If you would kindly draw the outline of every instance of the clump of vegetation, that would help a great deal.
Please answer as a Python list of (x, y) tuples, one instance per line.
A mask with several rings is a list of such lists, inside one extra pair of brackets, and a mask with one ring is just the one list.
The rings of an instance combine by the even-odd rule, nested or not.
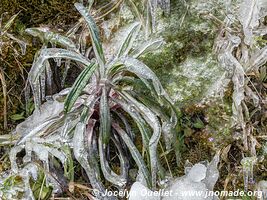
[[(245, 0), (237, 7), (238, 1), (189, 1), (174, 2), (175, 17), (171, 17), (169, 21), (159, 19), (159, 14), (168, 15), (171, 9), (169, 0), (153, 0), (137, 1), (129, 0), (105, 1), (88, 1), (75, 4), (76, 10), (71, 5), (59, 7), (57, 1), (46, 1), (38, 7), (27, 24), (35, 27), (26, 29), (25, 33), (32, 35), (34, 48), (37, 36), (43, 44), (35, 55), (33, 63), (29, 71), (25, 89), (26, 108), (20, 113), (7, 117), (7, 101), (11, 103), (6, 78), (10, 79), (6, 65), (0, 66), (0, 80), (2, 85), (4, 114), (4, 129), (7, 130), (8, 118), (14, 121), (25, 120), (16, 127), (12, 134), (0, 135), (0, 173), (0, 197), (4, 199), (47, 199), (56, 194), (72, 196), (75, 190), (83, 191), (76, 196), (85, 196), (90, 199), (93, 195), (100, 199), (109, 198), (103, 195), (106, 188), (113, 190), (128, 189), (133, 181), (138, 181), (152, 190), (166, 187), (174, 175), (184, 175), (184, 167), (189, 170), (188, 159), (193, 163), (198, 162), (207, 166), (202, 160), (209, 160), (214, 152), (220, 152), (221, 161), (218, 169), (219, 153), (216, 154), (215, 179), (212, 189), (220, 173), (220, 178), (215, 187), (220, 190), (242, 188), (246, 191), (253, 190), (257, 187), (256, 182), (264, 183), (266, 176), (266, 100), (266, 4), (264, 0), (251, 1)], [(16, 61), (20, 60), (18, 48), (20, 45), (23, 55), (26, 45), (12, 30), (12, 24), (16, 28), (30, 18), (24, 12), (32, 10), (19, 1), (24, 17), (15, 25), (18, 14), (12, 17), (0, 26), (0, 46), (1, 62), (10, 63), (8, 57), (13, 56)], [(163, 88), (159, 80), (165, 81), (164, 86), (173, 93), (173, 97), (180, 97), (183, 91), (188, 95), (174, 104)], [(207, 88), (218, 76), (209, 68), (216, 69), (221, 65), (225, 73), (211, 88)], [(187, 88), (183, 90), (172, 90), (174, 80), (179, 78), (176, 83)], [(163, 39), (149, 39), (156, 35), (164, 36), (166, 44), (163, 50), (158, 51), (163, 43)], [(118, 13), (125, 15), (126, 21), (113, 23), (112, 19), (119, 19)], [(211, 55), (215, 31), (220, 32), (214, 43), (215, 56)], [(128, 30), (123, 32), (125, 23), (136, 20), (140, 21), (132, 23)], [(196, 83), (190, 75), (208, 79)], [(220, 92), (221, 97), (212, 98), (210, 91)], [(116, 48), (106, 50), (105, 45), (110, 41)], [(110, 40), (115, 39), (117, 33), (121, 36), (119, 44)], [(69, 15), (78, 11), (83, 16), (73, 25), (80, 15)], [(170, 78), (170, 68), (175, 69), (176, 75)], [(177, 26), (166, 25), (167, 22), (176, 23), (180, 20)], [(162, 25), (167, 30), (157, 32)], [(106, 40), (102, 46), (102, 31)], [(157, 12), (160, 6), (164, 12)], [(198, 102), (208, 94), (204, 101)], [(213, 59), (216, 55), (219, 61)], [(190, 73), (196, 68), (196, 73)], [(4, 6), (9, 4), (6, 0)]]
[[(158, 39), (145, 43), (132, 50), (133, 43), (140, 31), (140, 23), (134, 23), (118, 50), (111, 60), (106, 60), (100, 40), (98, 29), (93, 19), (82, 4), (76, 3), (75, 6), (83, 17), (88, 27), (95, 56), (92, 60), (80, 53), (74, 42), (66, 37), (41, 29), (27, 29), (26, 31), (34, 35), (43, 35), (49, 42), (66, 47), (67, 49), (43, 47), (36, 55), (29, 76), (29, 81), (34, 96), (35, 108), (34, 114), (16, 128), (16, 132), (21, 136), (10, 152), (11, 170), (10, 175), (17, 175), (22, 176), (25, 189), (25, 197), (33, 199), (33, 194), (30, 187), (29, 174), (36, 180), (40, 166), (46, 175), (46, 181), (52, 183), (55, 189), (60, 187), (55, 182), (56, 178), (50, 175), (50, 167), (59, 170), (59, 166), (63, 166), (65, 174), (73, 180), (72, 158), (66, 154), (66, 149), (73, 149), (75, 159), (77, 160), (85, 171), (92, 187), (99, 191), (99, 199), (106, 192), (102, 181), (102, 176), (108, 181), (119, 188), (124, 188), (129, 180), (128, 173), (130, 166), (129, 154), (133, 158), (139, 170), (140, 180), (144, 179), (144, 183), (150, 188), (156, 188), (157, 180), (165, 178), (165, 169), (161, 167), (158, 146), (162, 132), (166, 148), (170, 150), (176, 142), (177, 112), (157, 77), (145, 64), (138, 60), (139, 56), (146, 52), (157, 48), (161, 45), (162, 41)], [(53, 59), (60, 63), (63, 58), (66, 62), (75, 61), (82, 71), (70, 89), (66, 89), (48, 99), (46, 103), (42, 104), (46, 96), (45, 91), (45, 85), (51, 83), (51, 73), (49, 59)], [(115, 170), (110, 165), (112, 155), (119, 160), (120, 170)], [(142, 144), (142, 154), (135, 144), (135, 140), (141, 132)], [(18, 164), (17, 154), (24, 150), (25, 152), (22, 163)], [(41, 166), (33, 164), (38, 160), (42, 161)], [(134, 132), (131, 127), (138, 127), (138, 131)], [(57, 172), (54, 176), (58, 176)]]

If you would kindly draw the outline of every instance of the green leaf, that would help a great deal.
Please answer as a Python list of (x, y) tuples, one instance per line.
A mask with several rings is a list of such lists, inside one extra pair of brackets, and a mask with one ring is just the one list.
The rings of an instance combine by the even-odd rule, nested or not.
[(88, 81), (94, 72), (98, 65), (94, 63), (92, 63), (87, 67), (85, 68), (77, 78), (74, 83), (71, 90), (66, 99), (65, 102), (64, 108), (65, 112), (69, 112), (79, 96), (82, 91), (86, 85)]
[(4, 26), (2, 29), (1, 34), (4, 35), (12, 25), (13, 24), (15, 19), (19, 14), (21, 12), (18, 12), (18, 13), (12, 16)]
[(198, 118), (193, 124), (193, 127), (199, 129), (201, 129), (205, 127), (205, 126), (202, 120)]
[(100, 42), (99, 31), (95, 23), (93, 18), (90, 15), (85, 7), (80, 3), (76, 3), (74, 4), (76, 8), (84, 18), (86, 22), (87, 23), (91, 38), (94, 51), (95, 54), (100, 66), (104, 66), (105, 62), (105, 59), (102, 46), (102, 43)]
[(141, 26), (140, 25), (139, 23), (134, 23), (130, 29), (131, 29), (129, 33), (127, 35), (118, 51), (117, 56), (117, 58), (122, 56), (126, 56), (128, 54), (132, 47), (135, 39), (136, 39), (137, 36)]
[(102, 135), (103, 141), (104, 144), (108, 144), (109, 140), (110, 140), (111, 122), (110, 113), (110, 109), (108, 103), (108, 99), (107, 88), (104, 86), (103, 85), (102, 92), (102, 93), (100, 101), (100, 134)]
[(24, 112), (21, 112), (23, 113), (11, 115), (10, 118), (15, 121), (16, 121), (20, 120), (25, 119), (24, 114)]

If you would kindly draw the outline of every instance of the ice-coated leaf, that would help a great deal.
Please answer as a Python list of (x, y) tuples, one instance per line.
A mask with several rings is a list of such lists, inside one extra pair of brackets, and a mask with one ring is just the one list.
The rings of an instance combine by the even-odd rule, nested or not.
[(130, 167), (129, 164), (129, 158), (127, 157), (125, 152), (124, 151), (123, 146), (124, 148), (123, 144), (125, 143), (121, 143), (117, 135), (115, 134), (114, 133), (112, 138), (111, 138), (116, 147), (119, 154), (119, 157), (121, 169), (120, 172), (121, 170), (121, 177), (125, 179), (126, 181), (128, 177), (129, 167)]
[(64, 104), (63, 102), (57, 101), (58, 99), (63, 97), (64, 98), (66, 94), (64, 94), (70, 90), (66, 89), (60, 93), (52, 96), (52, 100), (50, 100), (41, 105), (40, 109), (38, 110), (34, 110), (33, 114), (27, 118), (24, 122), (20, 123), (16, 128), (16, 133), (21, 136), (21, 141), (20, 139), (19, 143), (22, 143), (28, 139), (34, 137), (32, 136), (40, 135), (50, 128), (54, 128), (54, 124), (55, 124), (60, 120), (62, 119)]
[(149, 150), (151, 166), (152, 182), (152, 187), (154, 188), (156, 185), (156, 177), (158, 170), (158, 161), (157, 148), (158, 144), (161, 134), (161, 126), (159, 121), (156, 115), (149, 109), (141, 103), (139, 102), (127, 93), (123, 91), (122, 93), (122, 97), (131, 102), (132, 105), (139, 111), (146, 121), (151, 127), (153, 129), (153, 133), (149, 140)]
[(249, 66), (249, 70), (256, 69), (258, 69), (267, 62), (267, 46), (266, 46), (261, 49), (257, 51), (252, 55), (250, 63), (251, 63), (250, 68)]
[(34, 128), (29, 132), (26, 135), (22, 136), (18, 143), (18, 145), (23, 144), (24, 142), (32, 137), (36, 136), (37, 134), (40, 135), (44, 133), (48, 127), (55, 123), (59, 119), (50, 119), (50, 120), (43, 122), (44, 123)]
[(121, 175), (117, 175), (110, 167), (108, 161), (106, 157), (107, 149), (107, 145), (103, 143), (103, 138), (102, 134), (100, 134), (98, 140), (98, 145), (100, 161), (101, 169), (104, 176), (106, 180), (107, 180), (113, 184), (119, 186), (119, 187), (123, 187), (126, 185), (127, 181), (126, 177), (125, 177)]
[(158, 6), (158, 0), (148, 0), (148, 7), (150, 14), (151, 19), (152, 31), (155, 32), (156, 28), (156, 10)]
[[(127, 70), (137, 75), (140, 79), (151, 80), (153, 84), (155, 90), (159, 96), (163, 96), (167, 94), (166, 93), (161, 84), (158, 78), (154, 72), (147, 66), (142, 62), (138, 60), (133, 58), (128, 57), (124, 59), (123, 58), (122, 62)], [(145, 84), (149, 87), (148, 83), (143, 80)]]
[(51, 42), (49, 43), (57, 44), (74, 51), (78, 51), (77, 50), (75, 43), (72, 40), (67, 37), (61, 35), (57, 33), (55, 33), (51, 31), (47, 28), (37, 27), (39, 28), (28, 28), (24, 31), (27, 33), (35, 37), (39, 37), (44, 43)]
[(80, 3), (76, 3), (74, 4), (76, 8), (84, 18), (88, 26), (88, 27), (92, 41), (93, 49), (100, 66), (103, 67), (105, 63), (105, 59), (102, 46), (99, 35), (99, 31), (95, 23), (93, 18), (90, 15), (85, 7)]
[(123, 140), (129, 149), (130, 152), (138, 167), (145, 179), (148, 187), (152, 187), (151, 181), (151, 177), (149, 172), (143, 159), (140, 153), (133, 142), (132, 142), (130, 138), (127, 134), (118, 124), (114, 123), (112, 123), (112, 127), (117, 131), (119, 135)]
[(149, 131), (146, 125), (146, 123), (142, 117), (130, 103), (127, 103), (118, 99), (114, 99), (114, 101), (120, 105), (124, 111), (128, 113), (135, 122), (137, 125), (140, 132), (142, 136), (142, 142), (145, 149), (148, 149), (149, 140), (150, 136)]
[(149, 41), (148, 41), (143, 44), (135, 49), (131, 54), (130, 52), (130, 56), (134, 58), (137, 58), (142, 55), (148, 52), (150, 52), (156, 50), (162, 45), (163, 41), (162, 39), (157, 39)]
[(58, 158), (63, 165), (65, 164), (67, 158), (65, 154), (61, 151), (58, 149), (51, 147), (48, 146), (46, 147), (49, 153), (56, 158)]
[(103, 141), (102, 141), (105, 145), (109, 143), (111, 132), (111, 125), (110, 110), (108, 101), (108, 97), (107, 90), (106, 86), (103, 86), (102, 91), (102, 93), (100, 101), (100, 134), (102, 135)]
[(74, 133), (73, 140), (73, 149), (75, 158), (78, 160), (83, 167), (87, 165), (88, 154), (85, 148), (84, 143), (84, 137), (86, 126), (86, 124), (81, 122), (79, 122), (76, 126)]
[(126, 117), (126, 115), (125, 117), (122, 113), (114, 111), (113, 110), (114, 114), (115, 112), (116, 114), (122, 122), (128, 135), (129, 135), (132, 140), (134, 140), (135, 135), (134, 134), (130, 125), (130, 123)]
[(265, 0), (243, 0), (240, 7), (239, 12), (239, 20), (241, 23), (242, 24), (245, 37), (245, 40), (244, 40), (247, 45), (251, 45), (252, 44), (253, 36), (253, 29), (254, 29), (259, 26), (259, 20), (261, 17), (265, 17), (267, 13), (266, 11), (262, 13), (261, 11), (262, 9), (266, 9), (267, 5)]
[(48, 59), (51, 58), (64, 58), (72, 60), (74, 60), (81, 63), (86, 66), (90, 65), (91, 64), (89, 60), (82, 56), (82, 55), (75, 52), (64, 49), (56, 48), (46, 48), (41, 50), (34, 61), (31, 69), (29, 73), (29, 79), (31, 83), (35, 83), (37, 82), (40, 75), (43, 71), (45, 67), (46, 66), (42, 64)]
[(65, 102), (64, 107), (65, 112), (69, 112), (76, 101), (80, 94), (87, 84), (88, 81), (96, 69), (98, 65), (94, 63), (92, 63), (86, 67), (77, 78), (74, 83), (70, 92), (66, 98)]
[[(93, 187), (93, 188), (97, 190), (96, 196), (101, 199), (101, 193), (104, 194), (105, 192), (104, 186), (99, 181), (97, 178), (96, 173), (96, 172), (93, 168), (92, 163), (89, 162), (92, 160), (91, 157), (90, 158), (87, 151), (85, 148), (85, 144), (84, 140), (85, 136), (86, 124), (79, 122), (76, 127), (74, 132), (73, 141), (73, 147), (74, 155), (77, 160), (85, 170), (90, 181), (90, 183)], [(88, 159), (89, 157), (89, 161), (88, 163)]]
[(64, 88), (65, 81), (69, 70), (70, 69), (70, 65), (71, 61), (68, 59), (66, 60), (65, 61), (65, 66), (63, 74), (61, 83), (61, 87)]
[(130, 30), (126, 37), (123, 41), (118, 51), (117, 56), (118, 57), (124, 56), (128, 55), (129, 51), (130, 51), (137, 36), (139, 31), (140, 31), (140, 27), (141, 27), (139, 23), (134, 23), (130, 29)]

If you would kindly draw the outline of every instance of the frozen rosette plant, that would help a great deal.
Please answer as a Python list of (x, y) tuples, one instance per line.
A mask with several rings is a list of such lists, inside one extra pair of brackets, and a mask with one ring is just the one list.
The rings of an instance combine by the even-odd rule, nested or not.
[[(100, 39), (99, 31), (93, 19), (89, 14), (87, 9), (79, 2), (74, 5), (86, 22), (90, 35), (95, 58), (91, 59), (78, 51), (73, 42), (63, 36), (54, 37), (55, 42), (67, 48), (42, 48), (36, 55), (29, 76), (29, 82), (31, 86), (36, 108), (33, 114), (24, 122), (17, 126), (16, 133), (22, 135), (10, 152), (10, 157), (13, 173), (20, 173), (24, 166), (38, 162), (33, 166), (41, 167), (47, 176), (46, 182), (52, 184), (56, 193), (62, 189), (57, 181), (63, 175), (73, 182), (73, 160), (71, 152), (86, 173), (93, 189), (100, 191), (96, 194), (99, 199), (107, 199), (103, 195), (105, 191), (104, 179), (119, 189), (125, 188), (129, 180), (129, 168), (138, 167), (138, 179), (151, 189), (157, 188), (157, 180), (164, 179), (165, 171), (161, 164), (158, 150), (164, 151), (158, 148), (161, 138), (163, 138), (166, 149), (171, 150), (177, 141), (176, 131), (177, 127), (177, 112), (171, 100), (163, 88), (158, 78), (151, 69), (138, 59), (144, 53), (159, 48), (162, 43), (161, 39), (150, 40), (132, 49), (134, 42), (140, 33), (141, 26), (138, 22), (132, 25), (112, 59), (106, 60)], [(49, 59), (62, 59), (74, 61), (82, 70), (72, 86), (52, 96), (42, 103), (45, 95), (44, 85), (48, 83), (44, 79), (43, 74), (47, 75), (48, 62)], [(17, 155), (20, 151), (25, 151), (23, 162), (18, 164)], [(142, 144), (137, 146), (135, 138), (142, 138)], [(32, 192), (28, 192), (27, 197), (33, 198)], [(113, 167), (114, 163), (119, 165), (119, 169)], [(30, 185), (25, 177), (26, 187)], [(112, 157), (118, 158), (114, 162)], [(64, 171), (60, 170), (63, 166)]]

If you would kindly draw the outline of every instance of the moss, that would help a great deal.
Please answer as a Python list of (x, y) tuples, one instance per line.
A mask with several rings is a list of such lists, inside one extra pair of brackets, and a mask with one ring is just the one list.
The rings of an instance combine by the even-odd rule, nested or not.
[[(163, 37), (166, 43), (161, 51), (148, 54), (142, 58), (143, 60), (158, 76), (167, 90), (176, 101), (183, 104), (194, 103), (200, 100), (205, 94), (209, 86), (219, 77), (222, 72), (212, 54), (212, 48), (215, 35), (212, 29), (212, 23), (198, 17), (197, 12), (186, 10), (184, 6), (177, 2), (173, 2), (171, 14), (171, 18), (162, 19), (160, 22), (164, 28), (159, 31), (158, 36)], [(183, 21), (180, 20), (184, 17)]]

